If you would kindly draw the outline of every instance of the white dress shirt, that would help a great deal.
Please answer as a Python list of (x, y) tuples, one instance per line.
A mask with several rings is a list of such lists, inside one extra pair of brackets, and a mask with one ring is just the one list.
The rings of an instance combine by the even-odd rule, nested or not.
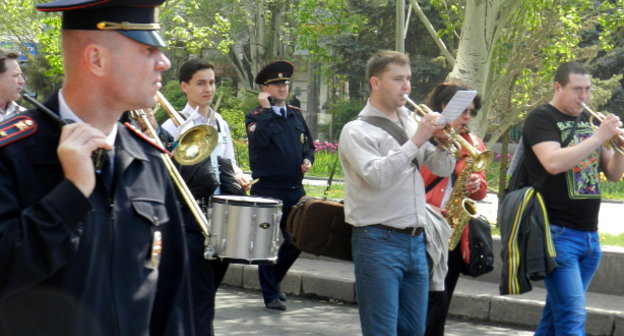
[(10, 118), (19, 113), (27, 110), (23, 107), (12, 101), (8, 103), (6, 111), (1, 110), (0, 108), (0, 121)]

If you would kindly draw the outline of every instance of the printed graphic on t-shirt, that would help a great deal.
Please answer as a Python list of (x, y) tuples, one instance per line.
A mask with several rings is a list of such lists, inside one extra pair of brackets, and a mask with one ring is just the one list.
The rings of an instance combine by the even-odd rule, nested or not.
[[(586, 158), (581, 161), (572, 169), (565, 172), (566, 176), (568, 188), (568, 192), (570, 199), (591, 199), (600, 198), (600, 192), (599, 185), (600, 181), (599, 174), (599, 151), (595, 151)], [(585, 121), (579, 121), (576, 131), (568, 147), (574, 146), (590, 137), (594, 132), (589, 123)], [(565, 140), (573, 127), (574, 121), (567, 121), (563, 122), (558, 122), (557, 125), (561, 130), (561, 143)]]

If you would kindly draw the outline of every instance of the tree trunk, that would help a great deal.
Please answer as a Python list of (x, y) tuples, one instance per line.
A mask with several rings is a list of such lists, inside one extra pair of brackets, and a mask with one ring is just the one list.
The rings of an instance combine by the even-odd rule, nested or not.
[[(498, 37), (520, 0), (467, 0), (465, 12), (457, 54), (453, 69), (446, 80), (459, 80), (475, 89), (482, 95), (489, 90), (492, 59)], [(482, 138), (485, 134), (488, 124), (482, 121), (487, 120), (488, 109), (484, 109), (479, 115), (473, 126), (473, 131)]]
[(309, 81), (308, 94), (307, 111), (305, 111), (305, 118), (311, 134), (314, 139), (318, 138), (318, 117), (320, 101), (320, 79), (319, 68), (317, 63), (312, 60), (309, 64)]

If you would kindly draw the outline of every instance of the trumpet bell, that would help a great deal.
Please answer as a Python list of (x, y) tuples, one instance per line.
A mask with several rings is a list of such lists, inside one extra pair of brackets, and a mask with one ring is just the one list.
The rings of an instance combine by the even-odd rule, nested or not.
[(486, 150), (477, 155), (474, 162), (474, 167), (475, 171), (481, 171), (485, 169), (493, 162), (494, 156), (492, 151)]
[(216, 129), (212, 126), (205, 124), (200, 124), (192, 127), (186, 131), (179, 137), (177, 145), (173, 153), (174, 157), (179, 164), (184, 165), (195, 165), (207, 159), (215, 148), (218, 140), (218, 134)]

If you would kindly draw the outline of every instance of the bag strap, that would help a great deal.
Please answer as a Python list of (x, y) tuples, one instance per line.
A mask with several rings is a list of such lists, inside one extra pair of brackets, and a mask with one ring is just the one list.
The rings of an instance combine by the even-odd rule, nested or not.
[(567, 146), (571, 141), (574, 134), (577, 129), (578, 125), (578, 123), (583, 113), (582, 111), (577, 117), (570, 132), (564, 141), (561, 145), (562, 148)]
[(323, 200), (326, 200), (328, 196), (329, 191), (332, 183), (339, 157), (338, 153), (335, 154), (337, 154), (336, 156), (327, 182), (325, 192), (324, 190)]
[[(359, 119), (363, 121), (367, 122), (382, 129), (392, 136), (401, 146), (409, 140), (409, 139), (404, 130), (400, 128), (397, 124), (386, 118), (374, 116), (360, 116)], [(419, 169), (419, 165), (416, 158), (411, 162)]]

